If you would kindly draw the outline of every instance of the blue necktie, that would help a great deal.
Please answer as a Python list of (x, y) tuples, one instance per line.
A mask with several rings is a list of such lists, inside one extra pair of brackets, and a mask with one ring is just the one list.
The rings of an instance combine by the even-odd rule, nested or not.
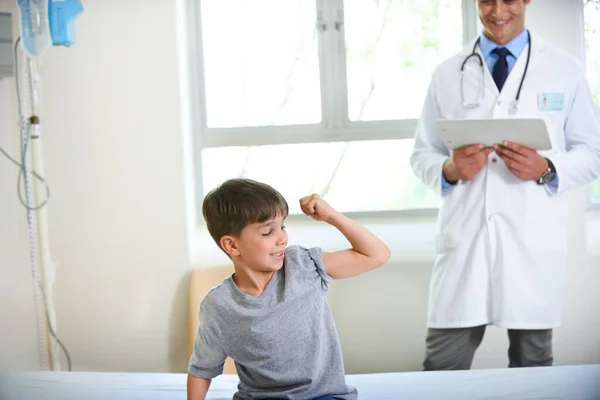
[(507, 55), (511, 54), (509, 50), (505, 48), (497, 48), (492, 51), (497, 54), (499, 58), (494, 65), (492, 75), (495, 82), (497, 86), (500, 92), (507, 78), (509, 72), (508, 68)]

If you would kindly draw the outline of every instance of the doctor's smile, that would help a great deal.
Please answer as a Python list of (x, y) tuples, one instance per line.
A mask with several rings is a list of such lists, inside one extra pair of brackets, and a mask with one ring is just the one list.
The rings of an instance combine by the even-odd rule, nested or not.
[(524, 25), (525, 11), (523, 4), (528, 5), (531, 0), (506, 0), (502, 1), (490, 0), (479, 0), (479, 8), (480, 18), (484, 28), (484, 34), (492, 39), (497, 45), (504, 45), (519, 33)]

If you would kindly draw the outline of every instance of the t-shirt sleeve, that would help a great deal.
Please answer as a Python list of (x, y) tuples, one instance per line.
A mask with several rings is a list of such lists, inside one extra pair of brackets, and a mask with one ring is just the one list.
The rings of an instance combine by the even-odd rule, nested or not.
[(192, 354), (189, 361), (188, 370), (189, 374), (198, 378), (211, 379), (223, 373), (224, 364), (227, 356), (221, 345), (219, 338), (216, 322), (210, 304), (203, 302), (200, 307), (199, 322), (199, 329), (196, 337)]
[(288, 252), (291, 256), (288, 261), (295, 265), (291, 266), (303, 270), (307, 273), (309, 279), (313, 285), (320, 287), (321, 290), (328, 291), (329, 285), (333, 278), (327, 274), (323, 260), (322, 249), (318, 247), (306, 248), (299, 246), (293, 246)]

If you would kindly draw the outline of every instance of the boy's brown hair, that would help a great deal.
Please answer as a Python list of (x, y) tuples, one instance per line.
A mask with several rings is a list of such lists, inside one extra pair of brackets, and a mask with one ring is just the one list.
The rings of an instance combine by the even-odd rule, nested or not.
[(225, 235), (239, 236), (244, 227), (253, 223), (262, 223), (279, 215), (288, 216), (289, 208), (285, 199), (278, 191), (266, 184), (249, 179), (238, 178), (228, 180), (208, 193), (203, 201), (202, 212), (210, 234), (221, 250), (220, 239)]

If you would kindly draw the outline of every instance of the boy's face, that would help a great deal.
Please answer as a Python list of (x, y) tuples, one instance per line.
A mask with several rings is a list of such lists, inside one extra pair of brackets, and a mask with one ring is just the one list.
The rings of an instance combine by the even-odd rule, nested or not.
[(284, 252), (288, 242), (288, 238), (284, 224), (284, 217), (280, 215), (263, 223), (255, 223), (247, 225), (243, 229), (238, 237), (230, 237), (229, 241), (226, 241), (224, 248), (232, 257), (234, 261), (239, 262), (253, 270), (264, 272), (268, 272), (278, 270), (283, 266)]

